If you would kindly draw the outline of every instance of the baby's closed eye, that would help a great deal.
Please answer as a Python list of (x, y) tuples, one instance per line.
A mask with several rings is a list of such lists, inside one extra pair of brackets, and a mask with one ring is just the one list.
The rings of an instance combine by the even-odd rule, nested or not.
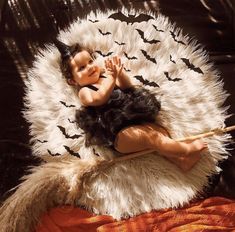
[(85, 69), (85, 66), (80, 66), (78, 70), (81, 71)]

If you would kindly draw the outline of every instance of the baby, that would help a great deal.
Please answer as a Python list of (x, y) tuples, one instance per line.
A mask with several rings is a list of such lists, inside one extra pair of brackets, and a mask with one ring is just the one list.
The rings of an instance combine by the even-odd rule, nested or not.
[(184, 171), (191, 169), (201, 157), (201, 151), (207, 147), (207, 144), (201, 140), (197, 140), (180, 142), (173, 140), (165, 129), (156, 123), (156, 116), (160, 108), (160, 104), (152, 93), (145, 89), (140, 87), (136, 87), (130, 78), (123, 69), (123, 65), (119, 57), (115, 57), (105, 60), (105, 70), (95, 64), (91, 52), (82, 48), (78, 45), (70, 47), (58, 41), (54, 44), (56, 44), (62, 56), (61, 68), (62, 72), (70, 85), (73, 85), (78, 91), (78, 96), (83, 107), (77, 111), (76, 116), (79, 127), (85, 131), (86, 135), (86, 145), (103, 145), (108, 146), (123, 154), (125, 154), (152, 149), (157, 151)]

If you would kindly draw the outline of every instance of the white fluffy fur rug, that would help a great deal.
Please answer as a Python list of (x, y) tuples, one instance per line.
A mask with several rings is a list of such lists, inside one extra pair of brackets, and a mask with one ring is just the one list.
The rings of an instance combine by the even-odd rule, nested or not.
[[(45, 171), (44, 181), (55, 179), (55, 176), (62, 180), (64, 195), (58, 199), (55, 195), (55, 205), (66, 203), (65, 195), (73, 190), (73, 200), (67, 202), (85, 206), (89, 210), (99, 214), (108, 214), (118, 219), (135, 215), (157, 209), (182, 206), (200, 194), (208, 183), (208, 177), (220, 171), (216, 164), (227, 157), (228, 153), (225, 147), (230, 137), (226, 134), (205, 139), (209, 145), (209, 152), (204, 153), (201, 160), (189, 172), (185, 173), (161, 156), (155, 153), (131, 160), (122, 162), (103, 170), (93, 178), (88, 180), (81, 194), (76, 193), (80, 169), (79, 162), (79, 158), (89, 161), (101, 157), (107, 160), (114, 158), (113, 151), (98, 147), (84, 148), (84, 135), (74, 122), (75, 118), (75, 110), (80, 107), (80, 102), (73, 88), (67, 84), (60, 71), (59, 66), (60, 54), (54, 46), (49, 46), (36, 59), (33, 67), (28, 76), (25, 103), (27, 108), (24, 113), (27, 120), (30, 124), (30, 133), (32, 137), (34, 154), (42, 157), (49, 162), (54, 161), (64, 167), (56, 169), (56, 165), (49, 163), (33, 171), (21, 185), (17, 198), (23, 198), (36, 195), (24, 194), (23, 186), (26, 182), (31, 181), (38, 185), (33, 176), (40, 170), (43, 177), (43, 167), (53, 167), (57, 174), (49, 174)], [(179, 138), (204, 132), (220, 127), (224, 127), (224, 122), (227, 116), (226, 109), (223, 105), (227, 95), (223, 89), (223, 83), (220, 79), (218, 73), (208, 61), (208, 56), (201, 46), (194, 40), (187, 36), (165, 17), (148, 12), (152, 19), (139, 16), (143, 12), (123, 12), (126, 16), (110, 11), (105, 13), (89, 14), (86, 19), (76, 21), (65, 31), (61, 31), (59, 38), (64, 42), (70, 45), (77, 42), (93, 50), (97, 56), (97, 63), (103, 65), (104, 55), (119, 55), (125, 64), (125, 68), (135, 80), (137, 84), (141, 84), (155, 93), (161, 104), (162, 108), (158, 118), (159, 123), (169, 131), (173, 138)], [(44, 191), (49, 192), (48, 187), (35, 187), (38, 195)], [(130, 18), (136, 15), (135, 23), (128, 22), (128, 13)], [(55, 184), (57, 189), (55, 194), (59, 195), (60, 185)], [(122, 20), (114, 19), (121, 16)], [(47, 209), (51, 204), (48, 205), (42, 211)], [(5, 208), (9, 207), (10, 201)]]

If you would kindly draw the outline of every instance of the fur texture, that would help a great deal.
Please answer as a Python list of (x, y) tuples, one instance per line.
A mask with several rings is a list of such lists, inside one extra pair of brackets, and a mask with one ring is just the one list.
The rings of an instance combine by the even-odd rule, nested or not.
[(68, 161), (50, 162), (34, 168), (30, 170), (31, 174), (24, 176), (23, 181), (18, 187), (14, 194), (6, 200), (0, 210), (0, 232), (31, 232), (38, 223), (41, 215), (51, 208), (56, 206), (65, 204), (76, 205), (76, 202), (80, 195), (86, 188), (86, 181), (83, 180), (93, 178), (97, 173), (97, 167), (100, 171), (108, 164), (101, 159), (79, 160), (75, 158), (72, 158)]
[[(91, 174), (81, 168), (80, 162), (88, 162), (98, 155), (103, 159), (110, 160), (115, 156), (114, 152), (101, 147), (84, 147), (85, 139), (81, 129), (77, 128), (74, 122), (76, 109), (81, 106), (75, 90), (67, 84), (59, 69), (59, 53), (55, 47), (51, 45), (45, 50), (40, 52), (28, 77), (25, 101), (26, 109), (24, 113), (26, 118), (31, 125), (30, 132), (32, 138), (34, 154), (58, 163), (49, 163), (34, 169), (21, 185), (13, 196), (7, 200), (1, 210), (1, 231), (28, 231), (26, 230), (6, 230), (12, 224), (15, 229), (31, 221), (35, 221), (39, 214), (52, 206), (66, 203), (74, 203), (78, 205), (83, 205), (89, 210), (99, 214), (108, 214), (118, 219), (132, 216), (155, 209), (182, 206), (200, 194), (208, 183), (208, 176), (221, 171), (216, 164), (227, 157), (226, 145), (231, 137), (227, 134), (204, 139), (209, 143), (209, 151), (204, 153), (201, 159), (190, 172), (185, 173), (161, 156), (155, 153), (120, 163), (102, 170), (93, 178), (84, 178), (87, 187), (81, 191), (73, 186), (79, 186), (84, 172)], [(129, 23), (108, 17), (114, 13), (110, 11), (105, 13), (89, 14), (86, 19), (75, 22), (65, 31), (61, 31), (59, 38), (64, 42), (71, 45), (77, 42), (96, 52), (97, 57), (96, 62), (103, 66), (104, 55), (108, 53), (122, 57), (126, 69), (136, 82), (151, 90), (161, 102), (161, 109), (157, 121), (168, 130), (173, 138), (179, 138), (204, 132), (219, 127), (223, 127), (227, 116), (226, 109), (223, 105), (227, 95), (223, 88), (223, 83), (213, 65), (209, 63), (207, 54), (197, 42), (182, 34), (181, 30), (169, 22), (167, 18), (161, 15), (156, 16), (150, 12), (147, 13), (154, 18), (144, 22)], [(67, 200), (71, 188), (73, 189), (72, 200)], [(126, 14), (138, 14), (143, 12), (122, 12)]]

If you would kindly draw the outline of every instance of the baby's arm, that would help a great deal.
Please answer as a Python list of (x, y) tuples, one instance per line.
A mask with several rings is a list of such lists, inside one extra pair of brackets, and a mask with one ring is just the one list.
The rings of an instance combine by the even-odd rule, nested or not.
[(109, 59), (106, 61), (112, 64), (111, 65), (113, 68), (116, 74), (117, 74), (116, 83), (117, 86), (122, 89), (126, 89), (134, 86), (135, 85), (131, 79), (125, 71), (124, 69), (123, 71), (123, 65), (120, 58), (116, 56), (111, 60)]
[(112, 72), (108, 71), (105, 79), (103, 80), (101, 85), (97, 91), (92, 90), (86, 87), (83, 87), (79, 92), (79, 98), (83, 106), (99, 106), (105, 104), (108, 100), (115, 86), (116, 79), (113, 75)]

